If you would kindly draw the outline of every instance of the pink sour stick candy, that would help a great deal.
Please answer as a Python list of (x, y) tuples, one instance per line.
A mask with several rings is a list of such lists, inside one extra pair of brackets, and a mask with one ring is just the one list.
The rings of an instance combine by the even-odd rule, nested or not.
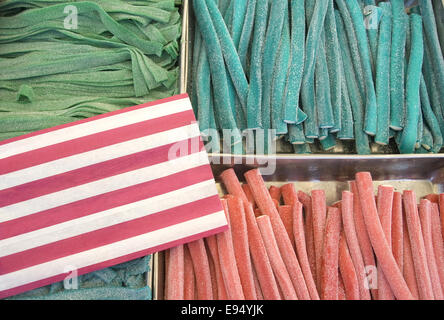
[(245, 173), (245, 177), (252, 190), (256, 202), (261, 211), (266, 215), (270, 217), (270, 219), (279, 249), (299, 299), (304, 300), (309, 300), (310, 296), (298, 261), (290, 240), (271, 197), (258, 170), (256, 168)]
[(415, 270), (418, 285), (420, 300), (433, 300), (434, 298), (432, 285), (430, 275), (422, 230), (418, 210), (415, 192), (407, 189), (403, 194), (406, 217), (406, 221), (408, 229), (412, 253)]
[(187, 246), (184, 246), (184, 300), (195, 300), (196, 298), (196, 293), (195, 276), (194, 269), (191, 256), (189, 250)]
[(249, 246), (252, 260), (253, 262), (253, 268), (256, 272), (262, 293), (265, 300), (278, 300), (281, 298), (278, 287), (264, 243), (251, 205), (247, 203), (244, 203), (244, 209), (246, 216)]
[(437, 264), (440, 281), (441, 287), (444, 293), (444, 244), (441, 233), (441, 228), (442, 228), (439, 216), (439, 209), (437, 204), (432, 204), (432, 217), (431, 221), (432, 227), (432, 237), (436, 263)]
[(339, 209), (334, 207), (328, 207), (327, 217), (325, 227), (325, 232), (322, 258), (321, 263), (321, 291), (320, 295), (322, 300), (338, 300), (338, 273), (339, 263), (338, 259), (339, 255), (339, 241), (341, 229), (341, 214)]
[(391, 232), (392, 244), (392, 251), (395, 259), (399, 267), (401, 272), (403, 272), (403, 216), (402, 195), (400, 192), (394, 192), (392, 214), (392, 228)]
[(359, 282), (357, 275), (347, 244), (346, 238), (344, 233), (342, 231), (339, 243), (339, 268), (342, 282), (343, 282), (346, 298), (348, 300), (360, 300)]
[(408, 286), (415, 300), (419, 300), (419, 291), (417, 283), (414, 264), (413, 259), (410, 242), (409, 235), (406, 222), (403, 225), (403, 267), (404, 265), (403, 271), (403, 275)]
[(255, 268), (252, 269), (253, 273), (253, 276), (255, 288), (256, 292), (257, 300), (264, 300), (264, 297), (262, 291)]
[[(219, 259), (221, 267), (222, 275), (224, 282), (225, 288), (227, 292), (227, 296), (229, 300), (243, 300), (245, 299), (235, 257), (231, 231), (231, 229), (217, 234), (216, 235)], [(222, 200), (222, 204), (226, 215), (229, 221), (229, 215), (227, 200)]]
[(167, 273), (167, 283), (168, 281), (166, 300), (184, 300), (184, 249), (183, 245), (180, 245), (169, 249), (169, 261)]
[(292, 206), (294, 203), (298, 201), (298, 197), (293, 183), (289, 183), (282, 186), (281, 186), (280, 190), (285, 204), (288, 205)]
[(373, 182), (369, 172), (360, 172), (356, 174), (356, 182), (358, 191), (358, 195), (361, 203), (361, 208), (368, 234), (373, 248), (381, 268), (386, 278), (389, 283), (396, 298), (400, 300), (411, 300), (413, 297), (404, 279), (394, 258), (389, 245), (385, 237), (384, 231), (381, 225), (376, 207), (375, 198), (373, 192)]
[(433, 292), (435, 300), (443, 300), (443, 294), (437, 265), (433, 246), (431, 218), (432, 212), (432, 203), (426, 199), (421, 199), (419, 207), (419, 213), (423, 235), (428, 266), (432, 285)]
[(280, 203), (281, 195), (281, 191), (279, 187), (274, 186), (270, 186), (269, 188), (269, 192), (271, 197), (278, 202), (278, 204)]
[(227, 190), (229, 194), (233, 195), (242, 199), (242, 201), (248, 201), (248, 199), (234, 171), (234, 169), (230, 168), (225, 170), (220, 174), (220, 177)]
[(430, 202), (439, 204), (439, 194), (429, 194), (424, 197), (424, 198), (430, 201)]
[(244, 183), (243, 185), (242, 183), (242, 188), (249, 202), (252, 204), (252, 205), (254, 209), (256, 205), (250, 188), (249, 185)]
[(441, 227), (441, 231), (443, 240), (444, 242), (444, 193), (439, 195), (439, 207), (440, 213)]
[[(377, 207), (380, 219), (381, 225), (383, 229), (387, 242), (390, 248), (392, 247), (391, 231), (392, 217), (393, 201), (394, 189), (392, 186), (378, 185)], [(388, 283), (383, 272), (380, 272), (378, 279), (378, 300), (395, 300), (389, 284)]]
[(207, 254), (209, 265), (211, 280), (212, 293), (213, 295), (213, 300), (219, 300), (218, 295), (217, 275), (214, 261), (211, 257), (211, 255), (207, 249)]
[(311, 197), (307, 194), (299, 190), (297, 194), (300, 202), (303, 204), (305, 216), (305, 236), (307, 251), (308, 258), (311, 270), (315, 283), (317, 283), (316, 272), (315, 249), (314, 244), (313, 225), (312, 212), (312, 205), (311, 207), (312, 202)]
[(293, 225), (292, 229), (294, 236), (293, 236), (295, 243), (298, 260), (299, 260), (304, 277), (312, 300), (318, 300), (320, 299), (313, 276), (311, 271), (307, 253), (304, 228), (303, 212), (303, 208), (302, 204), (298, 201), (293, 204), (292, 211)]
[(282, 259), (273, 231), (270, 219), (267, 215), (263, 215), (263, 216), (256, 218), (258, 226), (262, 236), (273, 270), (283, 294), (284, 300), (297, 300), (298, 298), (294, 289), (291, 279), (284, 262)]
[(203, 239), (198, 239), (187, 244), (192, 258), (193, 265), (195, 272), (196, 281), (197, 289), (197, 300), (213, 300), (213, 295), (212, 282), (210, 268), (207, 254)]
[(345, 286), (341, 275), (339, 271), (338, 274), (338, 300), (347, 300), (345, 289)]
[(231, 229), (234, 251), (239, 274), (245, 298), (248, 300), (256, 300), (257, 298), (254, 284), (248, 239), (246, 218), (244, 210), (243, 201), (238, 197), (227, 199), (231, 225)]
[(344, 231), (344, 235), (348, 246), (347, 249), (349, 251), (354, 267), (358, 281), (359, 295), (361, 300), (371, 300), (370, 292), (368, 288), (365, 284), (366, 279), (366, 275), (364, 261), (359, 243), (358, 237), (355, 226), (354, 217), (354, 194), (348, 191), (342, 191), (342, 219)]
[(316, 271), (317, 286), (319, 291), (321, 288), (321, 263), (323, 251), (324, 237), (326, 218), (327, 209), (326, 202), (326, 198), (324, 190), (312, 190), (311, 194), (312, 202), (313, 234), (314, 240)]
[(218, 251), (216, 235), (213, 235), (206, 238), (205, 237), (205, 241), (210, 252), (210, 254), (214, 262), (215, 266), (216, 275), (217, 291), (217, 296), (219, 300), (226, 300), (228, 299), (226, 290), (223, 278), (221, 269), (222, 267), (220, 263)]
[(293, 248), (295, 248), (293, 229), (293, 210), (292, 206), (288, 205), (283, 205), (278, 207), (278, 211), (285, 228), (292, 244)]
[[(376, 268), (376, 263), (372, 246), (369, 238), (362, 211), (357, 186), (355, 181), (350, 181), (349, 183), (350, 189), (354, 196), (353, 199), (353, 214), (356, 232), (359, 244), (364, 262), (365, 267), (370, 268)], [(370, 283), (367, 285), (372, 289), (371, 292), (373, 299), (377, 299), (378, 290), (373, 288), (378, 285)]]

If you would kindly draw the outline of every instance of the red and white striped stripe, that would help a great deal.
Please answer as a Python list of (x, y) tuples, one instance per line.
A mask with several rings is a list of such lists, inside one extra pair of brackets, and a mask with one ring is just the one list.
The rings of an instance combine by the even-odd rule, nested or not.
[(63, 280), (74, 267), (80, 275), (226, 230), (227, 223), (217, 192), (207, 155), (200, 140), (200, 135), (188, 97), (184, 94), (60, 126), (0, 142), (0, 298), (5, 297)]

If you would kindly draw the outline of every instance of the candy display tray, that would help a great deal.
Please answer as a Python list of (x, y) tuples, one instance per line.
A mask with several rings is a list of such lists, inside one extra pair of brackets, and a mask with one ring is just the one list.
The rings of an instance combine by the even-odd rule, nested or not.
[[(290, 182), (295, 183), (296, 190), (301, 190), (305, 192), (309, 192), (314, 189), (322, 189), (326, 191), (327, 205), (339, 200), (343, 190), (348, 190), (348, 181), (353, 180), (356, 172), (363, 171), (371, 172), (374, 182), (375, 192), (378, 185), (383, 184), (390, 184), (398, 191), (410, 189), (415, 191), (418, 199), (430, 193), (444, 193), (444, 155), (383, 155), (361, 156), (339, 155), (310, 155), (306, 156), (282, 155), (275, 157), (265, 156), (261, 157), (255, 156), (209, 155), (220, 196), (226, 192), (219, 178), (221, 172), (228, 168), (233, 168), (241, 182), (245, 181), (242, 173), (254, 168), (259, 168), (263, 173), (263, 177), (267, 185), (274, 185), (278, 186)], [(163, 251), (154, 255), (153, 264), (154, 271), (153, 276), (153, 299), (163, 299), (165, 275)]]

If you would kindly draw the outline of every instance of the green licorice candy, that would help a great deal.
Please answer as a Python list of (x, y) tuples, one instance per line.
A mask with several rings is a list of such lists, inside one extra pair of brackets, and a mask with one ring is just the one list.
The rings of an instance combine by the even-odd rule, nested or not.
[(238, 48), (244, 23), (246, 16), (247, 9), (248, 5), (248, 1), (246, 0), (232, 0), (233, 4), (233, 11), (231, 31), (233, 41), (236, 48)]
[(441, 106), (444, 106), (444, 95), (442, 94), (444, 91), (444, 58), (442, 53), (438, 35), (437, 30), (437, 26), (435, 21), (435, 17), (431, 0), (418, 0), (419, 5), (422, 18), (425, 37), (427, 41), (431, 55), (432, 60), (433, 70), (436, 75), (437, 86), (438, 90), (441, 94), (440, 96)]
[(303, 125), (302, 123), (300, 124), (289, 124), (288, 127), (288, 139), (291, 144), (305, 144), (306, 142)]
[(231, 129), (235, 135), (234, 143), (238, 143), (242, 141), (240, 134), (237, 129), (235, 119), (232, 110), (227, 79), (227, 75), (221, 47), (217, 37), (216, 31), (213, 25), (210, 14), (205, 3), (205, 0), (194, 0), (193, 5), (194, 10), (201, 34), (206, 47), (209, 60), (212, 82), (214, 89), (214, 98), (216, 113), (221, 126), (224, 129)]
[(334, 125), (330, 132), (338, 132), (341, 130), (342, 112), (342, 92), (341, 88), (342, 82), (342, 75), (339, 44), (337, 34), (333, 0), (329, 0), (329, 5), (326, 17), (324, 30), (325, 34), (325, 47), (330, 86), (331, 105), (333, 110), (334, 120)]
[(341, 115), (342, 119), (341, 120), (341, 128), (336, 137), (341, 140), (350, 140), (354, 139), (354, 127), (353, 114), (349, 95), (345, 77), (344, 72), (342, 65), (342, 57), (340, 57), (340, 63), (339, 67), (341, 70), (341, 82), (342, 80), (341, 89), (341, 102), (342, 100), (341, 109), (342, 107)]
[(375, 74), (377, 55), (377, 48), (378, 36), (380, 20), (382, 12), (381, 8), (377, 7), (374, 3), (366, 5), (363, 10), (365, 26), (367, 30), (367, 35), (369, 43), (371, 63), (373, 72)]
[(352, 19), (354, 28), (358, 42), (359, 52), (361, 59), (365, 84), (366, 98), (366, 106), (364, 131), (370, 135), (375, 135), (377, 127), (377, 106), (375, 89), (372, 72), (369, 47), (365, 28), (363, 15), (356, 0), (347, 0), (346, 4), (349, 10), (350, 15)]
[(324, 33), (320, 40), (316, 62), (315, 76), (316, 96), (316, 110), (318, 118), (318, 124), (321, 129), (329, 129), (334, 127), (334, 119), (332, 106), (331, 102), (330, 85), (330, 81), (328, 72), (324, 41)]
[(339, 43), (341, 43), (342, 60), (346, 86), (349, 94), (352, 109), (353, 113), (356, 150), (358, 154), (370, 154), (371, 150), (369, 144), (369, 140), (367, 135), (363, 130), (363, 120), (364, 110), (362, 97), (359, 90), (356, 79), (349, 47), (347, 42), (344, 23), (339, 12), (335, 10), (336, 25), (337, 27)]
[(406, 37), (406, 26), (407, 17), (404, 10), (404, 0), (391, 0), (393, 21), (392, 30), (392, 40), (390, 60), (390, 128), (397, 131), (401, 130), (403, 128), (403, 124), (405, 112), (405, 86), (404, 77), (399, 75), (405, 74), (404, 73), (405, 64), (404, 66), (405, 47)]
[(428, 124), (424, 124), (423, 129), (423, 134), (421, 142), (421, 146), (428, 151), (431, 152), (432, 149), (434, 144), (433, 137), (431, 132), (427, 125)]
[(335, 134), (330, 132), (325, 139), (320, 140), (320, 143), (324, 151), (329, 151), (335, 148), (337, 142)]
[(321, 141), (327, 138), (329, 134), (329, 128), (321, 128), (320, 130), (320, 134), (318, 140)]
[(299, 123), (306, 120), (306, 116), (304, 112), (305, 117), (300, 118), (302, 110), (300, 109), (299, 100), (302, 79), (304, 68), (305, 46), (305, 16), (304, 1), (296, 0), (292, 0), (290, 4), (291, 6), (291, 61), (288, 75), (287, 84), (285, 92), (285, 96), (283, 112), (283, 120), (288, 123)]
[(442, 147), (443, 143), (443, 137), (442, 132), (440, 128), (438, 120), (432, 109), (425, 81), (422, 75), (420, 85), (420, 93), (421, 105), (423, 116), (427, 126), (432, 134), (434, 143), (432, 150), (433, 153), (438, 153)]
[(258, 106), (261, 106), (262, 100), (262, 76), (263, 54), (263, 50), (265, 39), (266, 29), (268, 18), (268, 0), (258, 1), (256, 8), (256, 14), (255, 18), (253, 39), (251, 53), (250, 78), (249, 76), (250, 83), (247, 101), (247, 120), (248, 128), (253, 129), (257, 129), (262, 127), (262, 117), (261, 112), (258, 111)]
[(279, 135), (286, 134), (288, 131), (287, 124), (284, 122), (283, 117), (284, 97), (287, 77), (290, 61), (290, 42), (289, 17), (287, 13), (285, 16), (283, 29), (276, 61), (276, 66), (273, 77), (271, 105), (272, 115), (272, 128), (276, 129), (276, 134)]
[(271, 116), (272, 94), (272, 89), (273, 73), (276, 67), (276, 61), (279, 47), (278, 44), (281, 38), (286, 12), (288, 15), (288, 1), (284, 0), (275, 0), (271, 2), (270, 16), (265, 38), (262, 69), (263, 75), (262, 116), (262, 125), (265, 130), (271, 127)]
[(414, 14), (410, 14), (411, 44), (410, 50), (406, 83), (406, 121), (398, 146), (401, 153), (412, 153), (414, 152), (417, 139), (417, 129), (420, 112), (420, 81), (424, 47), (423, 45), (422, 22), (421, 16)]
[[(200, 52), (202, 40), (200, 33), (200, 31), (196, 21), (194, 28), (193, 50), (192, 59), (192, 67), (191, 76), (194, 83), (194, 79), (196, 79), (197, 75), (197, 69), (199, 62)], [(197, 120), (198, 118), (198, 109), (197, 92), (196, 85), (192, 85), (191, 101), (192, 103), (193, 110), (196, 117)]]
[(317, 138), (319, 135), (319, 129), (316, 109), (315, 107), (316, 103), (314, 83), (315, 79), (315, 70), (316, 58), (326, 15), (328, 7), (328, 1), (322, 0), (317, 0), (313, 10), (313, 14), (309, 26), (306, 38), (306, 52), (304, 70), (301, 94), (303, 110), (307, 115), (307, 119), (304, 123), (306, 138)]
[(422, 144), (423, 135), (424, 131), (424, 121), (422, 111), (420, 107), (419, 109), (419, 113), (417, 130), (417, 134), (415, 148), (416, 149), (420, 148)]
[(387, 68), (387, 63), (390, 63), (391, 41), (392, 25), (391, 8), (389, 2), (382, 2), (378, 5), (383, 9), (383, 13), (379, 31), (378, 48), (378, 53), (376, 67), (376, 95), (378, 108), (377, 121), (377, 128), (375, 138), (375, 143), (382, 145), (387, 145), (389, 142), (390, 107), (390, 68)]
[(256, 6), (257, 0), (249, 0), (246, 13), (241, 35), (237, 49), (238, 49), (238, 55), (245, 73), (248, 74), (247, 65), (248, 49), (250, 48), (250, 44), (254, 26)]
[(210, 105), (212, 100), (211, 87), (210, 68), (206, 48), (202, 48), (200, 51), (199, 64), (197, 70), (197, 76), (194, 80), (195, 85), (197, 90), (199, 127), (201, 133), (205, 133), (210, 127)]

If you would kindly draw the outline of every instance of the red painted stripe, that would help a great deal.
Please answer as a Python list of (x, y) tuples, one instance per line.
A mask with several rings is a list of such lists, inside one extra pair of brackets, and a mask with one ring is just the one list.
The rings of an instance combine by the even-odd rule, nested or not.
[(173, 146), (180, 145), (186, 147), (187, 154), (193, 154), (202, 150), (195, 150), (199, 143), (200, 136), (192, 139), (184, 140), (152, 149), (117, 158), (67, 172), (34, 181), (7, 189), (0, 190), (0, 208), (6, 206), (70, 188), (124, 173), (165, 162), (169, 160), (169, 151)]
[[(103, 262), (78, 269), (78, 276), (115, 265), (161, 251), (202, 238), (210, 236), (227, 230), (229, 226), (223, 226), (180, 239), (157, 246), (123, 256)], [(64, 273), (59, 275), (36, 281), (31, 283), (6, 290), (0, 292), (0, 299), (12, 296), (57, 282), (62, 281), (70, 274)]]
[(61, 240), (48, 244), (9, 255), (0, 258), (0, 275), (2, 275), (43, 263), (53, 260), (58, 259), (106, 245), (165, 228), (177, 224), (221, 211), (222, 207), (218, 195), (209, 197), (143, 217), (135, 219), (73, 237)]
[(189, 125), (194, 121), (194, 115), (192, 110), (186, 111), (154, 119), (141, 122), (74, 139), (8, 157), (0, 160), (0, 175), (5, 174), (41, 164), (63, 158), (116, 144), (169, 130)]
[(209, 165), (203, 165), (164, 177), (129, 187), (117, 190), (71, 203), (12, 220), (0, 223), (0, 240), (4, 239), (50, 226), (113, 208), (159, 195), (186, 187), (206, 180), (213, 179), (213, 175)]
[(54, 131), (88, 122), (105, 118), (119, 114), (124, 113), (143, 108), (149, 107), (178, 100), (188, 98), (188, 94), (184, 93), (184, 94), (177, 95), (170, 97), (154, 101), (149, 102), (139, 105), (131, 107), (127, 107), (122, 109), (110, 112), (92, 117), (61, 125), (41, 130), (20, 136), (0, 141), (0, 145), (4, 145), (13, 142), (25, 139), (31, 137), (43, 134), (49, 132)]

